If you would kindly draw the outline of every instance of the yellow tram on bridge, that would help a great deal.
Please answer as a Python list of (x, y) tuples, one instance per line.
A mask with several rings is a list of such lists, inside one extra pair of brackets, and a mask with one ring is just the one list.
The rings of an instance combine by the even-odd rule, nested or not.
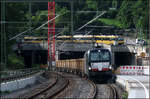
[[(120, 36), (110, 35), (72, 35), (74, 36), (67, 35), (63, 35), (61, 36), (57, 36), (56, 39), (56, 43), (62, 43), (64, 42), (68, 43), (66, 42), (81, 43), (95, 43), (100, 44), (101, 42), (101, 44), (116, 45), (121, 45), (125, 43), (123, 38), (119, 37)], [(30, 37), (24, 37), (24, 43), (40, 43), (45, 42), (47, 41), (47, 37), (39, 37), (32, 36)]]

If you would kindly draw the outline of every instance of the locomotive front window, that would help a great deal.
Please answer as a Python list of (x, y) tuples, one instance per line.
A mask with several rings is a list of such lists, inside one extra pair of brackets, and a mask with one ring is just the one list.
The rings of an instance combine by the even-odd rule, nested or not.
[(99, 53), (100, 52), (91, 52), (91, 61), (99, 61), (100, 60)]
[(99, 51), (94, 51), (90, 53), (90, 60), (94, 62), (98, 61), (96, 62), (101, 61), (109, 61), (110, 59), (110, 55), (109, 51), (103, 51), (97, 52)]
[(103, 51), (99, 53), (100, 55), (100, 60), (103, 61), (109, 61), (110, 55), (108, 51)]

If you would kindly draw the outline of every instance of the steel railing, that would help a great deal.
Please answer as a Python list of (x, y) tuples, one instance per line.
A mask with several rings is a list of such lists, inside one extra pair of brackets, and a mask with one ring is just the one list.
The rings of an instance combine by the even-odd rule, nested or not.
[(38, 68), (30, 68), (28, 69), (24, 69), (12, 70), (0, 71), (1, 77), (1, 81), (9, 80), (12, 79), (19, 78), (31, 75), (42, 71), (42, 69)]

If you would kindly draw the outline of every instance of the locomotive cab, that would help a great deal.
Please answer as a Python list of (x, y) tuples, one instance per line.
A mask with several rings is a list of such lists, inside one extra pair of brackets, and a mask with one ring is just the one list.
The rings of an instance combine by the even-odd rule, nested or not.
[(111, 73), (111, 68), (112, 70), (111, 63), (111, 54), (109, 50), (107, 49), (102, 48), (98, 49), (93, 49), (86, 52), (84, 56), (85, 60), (85, 71), (84, 69), (85, 74), (89, 77), (93, 77), (94, 75), (94, 77), (102, 75), (106, 75), (107, 73)]

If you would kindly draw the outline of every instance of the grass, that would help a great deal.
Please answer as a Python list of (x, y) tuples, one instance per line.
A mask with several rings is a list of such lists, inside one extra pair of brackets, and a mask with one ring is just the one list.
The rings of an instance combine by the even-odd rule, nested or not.
[(128, 93), (126, 92), (125, 91), (122, 95), (122, 99), (128, 99)]
[(0, 74), (2, 78), (5, 77), (9, 76), (10, 75), (6, 72), (2, 72), (1, 70)]
[(121, 22), (115, 19), (111, 19), (103, 18), (99, 18), (98, 20), (103, 23), (107, 25), (115, 26), (121, 28), (122, 28), (122, 24), (120, 23)]
[(0, 91), (0, 94), (9, 94), (11, 92), (8, 90), (4, 91)]

